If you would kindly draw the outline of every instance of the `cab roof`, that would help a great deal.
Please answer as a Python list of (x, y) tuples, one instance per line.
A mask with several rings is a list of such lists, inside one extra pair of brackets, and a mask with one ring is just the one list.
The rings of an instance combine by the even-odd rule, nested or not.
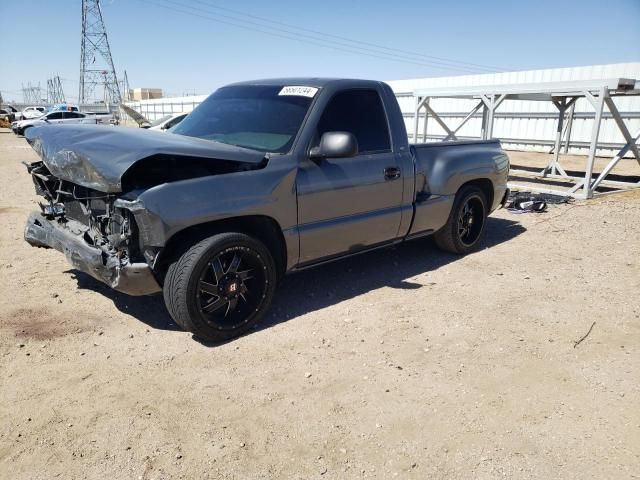
[(282, 78), (278, 78), (251, 80), (234, 83), (226, 86), (249, 86), (253, 85), (258, 86), (288, 86), (305, 86), (321, 88), (329, 86), (339, 86), (343, 87), (354, 86), (374, 86), (379, 85), (383, 82), (371, 80), (356, 79), (334, 78), (312, 77), (286, 77)]

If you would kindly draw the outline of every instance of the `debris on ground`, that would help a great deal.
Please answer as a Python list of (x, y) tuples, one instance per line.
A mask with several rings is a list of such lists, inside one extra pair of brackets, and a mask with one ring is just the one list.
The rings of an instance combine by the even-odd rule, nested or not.
[(546, 211), (549, 204), (557, 205), (562, 204), (572, 203), (573, 199), (569, 197), (564, 197), (557, 195), (539, 193), (512, 191), (509, 195), (508, 199), (505, 205), (508, 211), (518, 214), (527, 213), (542, 213)]

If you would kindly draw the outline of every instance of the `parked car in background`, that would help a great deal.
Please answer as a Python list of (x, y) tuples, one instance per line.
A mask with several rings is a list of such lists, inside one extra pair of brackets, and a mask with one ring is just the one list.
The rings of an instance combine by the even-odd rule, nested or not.
[(11, 123), (11, 122), (15, 121), (15, 116), (17, 112), (19, 111), (10, 105), (7, 105), (1, 108), (0, 109), (0, 118), (2, 118), (6, 120)]
[(179, 113), (165, 116), (151, 123), (150, 127), (147, 127), (151, 130), (156, 130), (165, 131), (180, 123), (189, 113)]
[(24, 120), (36, 118), (46, 113), (46, 108), (43, 106), (30, 106), (25, 108), (20, 112), (15, 113), (15, 120)]
[(284, 274), (369, 250), (432, 234), (439, 248), (461, 255), (479, 249), (487, 226), (487, 216), (506, 201), (509, 160), (498, 140), (409, 144), (402, 113), (391, 87), (379, 81), (298, 78), (245, 82), (221, 88), (203, 102), (167, 135), (127, 128), (112, 129), (93, 127), (34, 127), (25, 135), (42, 159), (27, 165), (38, 193), (46, 199), (27, 221), (24, 238), (33, 246), (53, 248), (63, 252), (74, 267), (131, 296), (163, 292), (167, 309), (175, 322), (200, 338), (219, 341), (234, 337), (253, 327), (266, 313), (279, 280)]
[(11, 127), (14, 133), (22, 136), (27, 129), (37, 125), (54, 124), (94, 124), (99, 123), (95, 117), (87, 115), (83, 113), (76, 112), (56, 111), (54, 112), (50, 112), (37, 118), (33, 119), (17, 121), (12, 123)]

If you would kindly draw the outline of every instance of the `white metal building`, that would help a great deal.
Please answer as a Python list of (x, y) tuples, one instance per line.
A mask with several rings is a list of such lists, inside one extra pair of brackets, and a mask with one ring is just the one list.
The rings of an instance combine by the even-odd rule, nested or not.
[(209, 95), (199, 95), (195, 96), (173, 97), (166, 97), (159, 99), (153, 99), (147, 100), (126, 102), (127, 105), (143, 115), (149, 120), (153, 121), (167, 115), (177, 113), (190, 112), (205, 99)]

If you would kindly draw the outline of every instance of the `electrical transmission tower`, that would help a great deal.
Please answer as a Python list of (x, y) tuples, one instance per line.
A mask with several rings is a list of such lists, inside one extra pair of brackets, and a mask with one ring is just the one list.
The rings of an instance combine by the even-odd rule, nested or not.
[(131, 100), (130, 89), (128, 78), (126, 70), (124, 70), (122, 82), (123, 100), (124, 101), (129, 101)]
[(56, 76), (52, 78), (47, 80), (47, 103), (53, 104), (66, 103), (66, 101), (61, 82), (60, 78), (57, 74)]
[(23, 100), (25, 104), (37, 105), (42, 102), (42, 94), (40, 84), (36, 87), (29, 82), (26, 87), (22, 84)]
[(82, 0), (82, 27), (79, 104), (85, 104), (95, 100), (96, 88), (101, 85), (104, 89), (104, 101), (110, 105), (118, 105), (121, 101), (121, 96), (106, 32), (99, 0)]

